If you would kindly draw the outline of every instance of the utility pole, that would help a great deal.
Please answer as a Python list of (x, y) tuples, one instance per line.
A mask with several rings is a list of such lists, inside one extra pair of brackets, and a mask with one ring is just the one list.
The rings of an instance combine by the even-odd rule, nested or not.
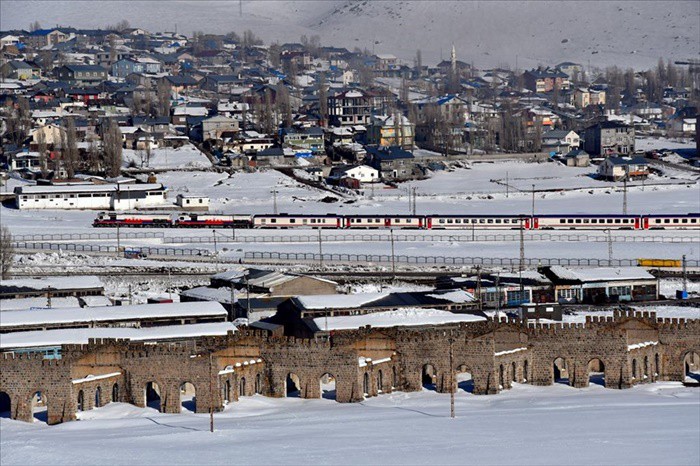
[(417, 193), (416, 195), (417, 188), (415, 187), (412, 188), (413, 200), (413, 206), (412, 213), (414, 217), (416, 214), (416, 205)]
[(534, 218), (535, 212), (535, 184), (532, 184), (532, 215)]
[(476, 293), (478, 301), (478, 307), (479, 311), (482, 311), (483, 309), (482, 291), (481, 288), (481, 267), (482, 266), (478, 265), (476, 266), (477, 272), (477, 280)]
[(272, 190), (273, 198), (273, 211), (276, 216), (278, 214), (277, 199), (277, 190), (275, 189), (276, 190)]
[(507, 170), (506, 172), (506, 198), (510, 197), (509, 196), (509, 174)]
[(625, 176), (623, 180), (623, 215), (627, 215), (627, 176)]
[(214, 433), (214, 404), (213, 381), (213, 374), (212, 365), (213, 367), (212, 360), (212, 354), (210, 351), (209, 356), (209, 391), (210, 401), (209, 405), (210, 419), (210, 432)]
[(117, 248), (116, 253), (118, 259), (120, 255), (120, 225), (118, 221), (117, 223)]
[(498, 318), (498, 315), (500, 311), (501, 302), (500, 287), (500, 270), (497, 274), (495, 285), (496, 285), (496, 318)]
[[(231, 304), (230, 313), (230, 317), (232, 321), (234, 318), (235, 298), (235, 288), (233, 284), (233, 281), (231, 281), (230, 286), (230, 306)], [(245, 317), (248, 318), (248, 316)]]
[(395, 249), (394, 240), (393, 229), (390, 229), (391, 252), (391, 256), (392, 270), (393, 278), (395, 281), (396, 277), (396, 272), (395, 253)]
[(52, 301), (51, 288), (50, 285), (47, 289), (47, 306), (50, 310), (52, 307)]
[(450, 383), (450, 416), (453, 420), (455, 417), (455, 378), (453, 362), (453, 344), (454, 340), (453, 335), (453, 329), (450, 329), (449, 343), (449, 347)]
[(524, 235), (523, 220), (521, 217), (520, 222), (519, 234), (520, 238), (520, 258), (519, 267), (521, 287), (522, 292), (522, 272), (525, 266), (525, 258), (524, 239)]
[(613, 244), (612, 240), (611, 231), (610, 229), (606, 229), (607, 233), (608, 251), (609, 266), (612, 266), (613, 256)]
[(213, 241), (215, 252), (215, 254), (218, 254), (218, 252), (216, 238), (216, 230), (212, 230), (213, 236)]
[(682, 255), (682, 283), (683, 289), (682, 287), (684, 297), (687, 296), (687, 271), (686, 258), (686, 254)]

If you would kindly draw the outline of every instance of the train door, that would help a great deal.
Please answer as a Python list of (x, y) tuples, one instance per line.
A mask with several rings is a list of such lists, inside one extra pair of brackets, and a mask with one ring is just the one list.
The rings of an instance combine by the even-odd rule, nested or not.
[(391, 227), (391, 219), (387, 217), (387, 218), (384, 219), (384, 226), (387, 227)]
[(432, 219), (431, 217), (427, 217), (426, 220), (426, 229), (432, 229)]
[(340, 229), (341, 227), (342, 229), (342, 218), (338, 217), (336, 220), (336, 228)]
[(640, 221), (639, 217), (636, 217), (634, 221), (634, 228), (635, 230), (640, 229)]
[(524, 221), (524, 229), (528, 230), (531, 229), (531, 220), (530, 218), (526, 218)]
[(421, 229), (423, 228), (423, 219), (424, 218), (420, 217), (418, 219), (418, 228)]
[(644, 217), (643, 220), (643, 229), (647, 230), (648, 228), (649, 230), (649, 219), (648, 217)]

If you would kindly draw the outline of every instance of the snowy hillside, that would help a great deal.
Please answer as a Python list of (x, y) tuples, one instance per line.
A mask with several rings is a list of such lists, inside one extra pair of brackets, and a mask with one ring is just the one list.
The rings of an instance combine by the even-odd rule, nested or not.
[(517, 63), (521, 68), (564, 61), (575, 61), (596, 66), (611, 65), (645, 67), (653, 66), (661, 56), (673, 59), (697, 58), (700, 53), (699, 32), (700, 1), (600, 1), (577, 4), (552, 1), (527, 2), (505, 1), (390, 1), (344, 0), (315, 1), (265, 0), (195, 1), (169, 2), (166, 9), (160, 1), (146, 1), (129, 4), (109, 0), (98, 2), (70, 1), (56, 1), (6, 0), (0, 3), (0, 29), (21, 28), (38, 19), (44, 27), (60, 24), (87, 27), (103, 26), (125, 18), (135, 25), (156, 30), (178, 30), (188, 34), (195, 30), (225, 32), (250, 28), (267, 41), (298, 41), (301, 34), (320, 34), (323, 44), (365, 48), (381, 53), (392, 53), (411, 63), (418, 47), (422, 50), (424, 63), (432, 63), (448, 57), (452, 42), (457, 47), (458, 58), (482, 67)]

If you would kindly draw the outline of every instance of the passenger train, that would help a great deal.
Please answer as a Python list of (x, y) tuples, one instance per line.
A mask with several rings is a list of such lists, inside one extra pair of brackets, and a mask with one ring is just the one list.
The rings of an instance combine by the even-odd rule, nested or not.
[(625, 230), (684, 229), (700, 230), (700, 213), (631, 215), (600, 214), (492, 215), (391, 215), (284, 214), (227, 215), (190, 213), (166, 214), (100, 212), (93, 223), (94, 227), (177, 228), (240, 228), (281, 229), (306, 228), (319, 229), (406, 229), (429, 230), (469, 230), (473, 229), (504, 230)]

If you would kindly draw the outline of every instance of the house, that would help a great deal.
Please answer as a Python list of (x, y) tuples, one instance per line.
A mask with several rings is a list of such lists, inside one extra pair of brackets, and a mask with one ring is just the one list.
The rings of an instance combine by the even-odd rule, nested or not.
[(241, 81), (239, 77), (235, 75), (210, 75), (200, 82), (200, 84), (202, 89), (221, 94), (230, 94), (233, 90), (239, 86)]
[(641, 157), (626, 158), (622, 157), (608, 157), (598, 166), (598, 174), (600, 178), (610, 181), (617, 181), (639, 179), (643, 179), (649, 176), (649, 169), (648, 162), (645, 158)]
[(518, 307), (525, 303), (547, 303), (553, 301), (554, 295), (551, 281), (539, 272), (532, 270), (527, 270), (517, 273), (501, 272), (497, 274), (485, 274), (480, 277), (473, 276), (463, 277), (440, 277), (436, 283), (437, 289), (449, 289), (458, 288), (466, 291), (481, 299), (483, 307), (500, 309), (510, 307)]
[(304, 149), (309, 151), (315, 155), (324, 153), (324, 132), (322, 128), (314, 127), (307, 128), (297, 127), (287, 127), (282, 130), (283, 141), (285, 146), (297, 149)]
[(370, 124), (367, 129), (367, 143), (380, 146), (399, 146), (405, 149), (410, 149), (414, 147), (415, 130), (415, 126), (403, 115), (395, 113), (391, 115), (380, 115), (372, 116)]
[(536, 93), (544, 93), (553, 91), (555, 87), (562, 89), (568, 89), (570, 84), (569, 76), (560, 70), (539, 67), (541, 68), (526, 71), (522, 74), (524, 82), (525, 88)]
[(590, 165), (590, 155), (586, 152), (580, 149), (576, 149), (571, 151), (564, 155), (564, 162), (566, 166), (573, 167), (586, 167)]
[(70, 35), (65, 33), (58, 29), (38, 29), (31, 32), (25, 38), (27, 44), (33, 47), (38, 48), (55, 45), (70, 40)]
[(273, 167), (286, 165), (285, 157), (288, 156), (283, 148), (279, 147), (271, 147), (257, 151), (253, 157), (253, 160), (256, 166), (261, 166)]
[(593, 156), (600, 156), (604, 157), (619, 154), (630, 154), (634, 152), (635, 148), (635, 131), (634, 127), (618, 121), (604, 121), (588, 127), (583, 132), (584, 145), (583, 147), (586, 152)]
[(656, 278), (641, 267), (597, 268), (569, 268), (562, 266), (542, 267), (541, 273), (551, 280), (554, 286), (555, 294), (555, 301), (561, 303), (583, 303), (596, 304), (612, 302), (658, 300), (658, 282)]
[(578, 149), (580, 144), (580, 139), (578, 134), (571, 130), (552, 130), (542, 134), (542, 148), (544, 151), (549, 150), (557, 152), (568, 152), (574, 149)]
[(40, 279), (24, 278), (20, 279), (0, 280), (0, 299), (16, 299), (51, 296), (52, 297), (69, 297), (99, 296), (104, 294), (104, 288), (99, 278), (95, 276), (67, 277), (45, 277)]
[(238, 132), (239, 130), (239, 122), (235, 119), (220, 115), (218, 115), (202, 120), (201, 124), (202, 126), (202, 140), (205, 141), (212, 139), (221, 139), (223, 133)]
[(311, 295), (335, 295), (338, 284), (332, 281), (312, 276), (262, 269), (246, 268), (242, 267), (215, 274), (210, 278), (211, 287), (233, 287), (238, 290), (244, 290), (255, 293), (278, 297), (282, 296)]
[(108, 79), (107, 70), (97, 65), (64, 65), (56, 70), (56, 75), (59, 80), (78, 85), (97, 85)]
[(143, 74), (141, 73), (155, 74), (161, 72), (161, 63), (157, 60), (147, 57), (138, 57), (136, 58), (126, 58), (116, 61), (111, 67), (111, 72), (113, 76), (124, 78), (132, 74)]
[(590, 105), (605, 105), (606, 101), (606, 91), (603, 89), (599, 89), (583, 87), (579, 87), (574, 90), (573, 97), (573, 103), (576, 108), (582, 109), (587, 107)]
[(32, 65), (23, 61), (13, 60), (0, 66), (0, 76), (4, 78), (23, 80), (26, 80), (41, 77), (41, 69), (35, 65)]
[(358, 184), (365, 183), (374, 183), (379, 181), (379, 171), (376, 169), (367, 165), (358, 165), (356, 166), (337, 166), (330, 169), (329, 179), (339, 182), (345, 178), (350, 178), (358, 181)]
[(36, 128), (30, 132), (30, 136), (34, 144), (38, 144), (43, 137), (43, 141), (49, 148), (61, 144), (61, 141), (65, 140), (66, 132), (64, 128), (55, 124), (48, 124)]
[(380, 172), (382, 179), (390, 181), (394, 181), (410, 179), (414, 177), (415, 159), (412, 153), (401, 148), (397, 147), (366, 147), (367, 154), (371, 159), (370, 165)]
[(192, 195), (178, 194), (176, 197), (176, 205), (181, 208), (185, 210), (208, 211), (209, 207), (210, 201), (209, 197), (203, 196)]
[(172, 124), (178, 126), (187, 126), (187, 119), (190, 117), (198, 117), (202, 119), (202, 120), (207, 117), (209, 112), (207, 108), (202, 106), (181, 106), (173, 108), (171, 111), (172, 115)]
[(582, 65), (577, 63), (569, 62), (563, 62), (556, 65), (556, 69), (562, 72), (568, 76), (572, 80), (580, 77), (584, 70)]
[(377, 94), (367, 91), (354, 89), (341, 92), (328, 97), (328, 120), (331, 125), (342, 126), (369, 125), (372, 114), (383, 109), (388, 97), (382, 94)]

